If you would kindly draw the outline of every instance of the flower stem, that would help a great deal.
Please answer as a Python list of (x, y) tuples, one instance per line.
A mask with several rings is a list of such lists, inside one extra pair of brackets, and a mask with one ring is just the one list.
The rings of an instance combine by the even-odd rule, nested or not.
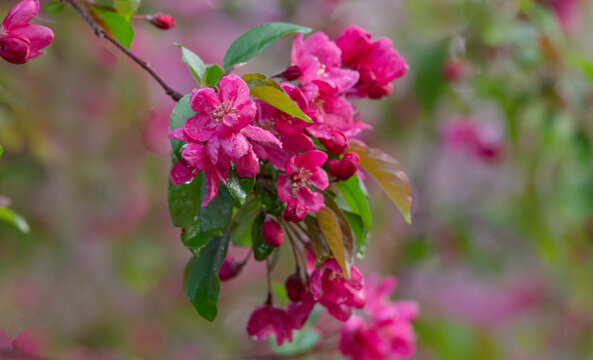
[(161, 86), (165, 91), (167, 95), (171, 97), (174, 101), (178, 102), (183, 96), (182, 94), (174, 90), (169, 86), (154, 72), (149, 64), (134, 54), (122, 44), (105, 31), (101, 26), (94, 21), (90, 15), (77, 4), (75, 0), (64, 0), (68, 3), (81, 15), (94, 31), (96, 36), (105, 38), (135, 62), (153, 77)]

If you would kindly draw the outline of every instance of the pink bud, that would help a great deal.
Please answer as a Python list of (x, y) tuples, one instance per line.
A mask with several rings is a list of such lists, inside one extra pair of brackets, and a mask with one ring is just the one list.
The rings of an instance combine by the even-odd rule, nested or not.
[(282, 228), (278, 222), (273, 218), (268, 218), (263, 224), (262, 229), (262, 233), (263, 237), (267, 244), (273, 247), (277, 247), (283, 244), (284, 238), (284, 232)]
[(297, 66), (289, 66), (281, 75), (285, 80), (290, 81), (298, 79), (302, 74), (302, 70)]
[(287, 206), (284, 213), (284, 220), (296, 223), (303, 221), (307, 214), (307, 211), (304, 206), (294, 199), (287, 203)]
[(151, 23), (155, 25), (156, 27), (160, 29), (167, 30), (175, 27), (176, 23), (176, 22), (175, 18), (169, 15), (161, 13), (158, 13), (147, 17)]
[(303, 299), (303, 298), (306, 293), (306, 286), (301, 276), (297, 271), (285, 280), (285, 285), (289, 299), (294, 302), (297, 302)]
[(219, 272), (219, 277), (221, 281), (229, 280), (235, 277), (240, 273), (243, 268), (245, 264), (244, 262), (240, 262), (235, 259), (232, 255), (228, 255), (221, 266)]
[(347, 137), (343, 133), (335, 131), (331, 139), (320, 139), (321, 142), (330, 154), (335, 155), (339, 155), (343, 153), (349, 145)]
[(343, 156), (342, 160), (333, 159), (328, 161), (329, 173), (339, 180), (344, 180), (348, 179), (354, 175), (357, 171), (359, 166), (360, 160), (359, 156), (355, 153), (350, 152)]
[(17, 36), (9, 36), (0, 37), (0, 56), (10, 63), (17, 64), (23, 64), (27, 62), (30, 58), (30, 51), (31, 43), (28, 39)]
[(447, 80), (453, 82), (459, 80), (464, 77), (467, 73), (467, 65), (463, 60), (459, 59), (448, 59), (444, 64), (442, 70), (443, 77)]

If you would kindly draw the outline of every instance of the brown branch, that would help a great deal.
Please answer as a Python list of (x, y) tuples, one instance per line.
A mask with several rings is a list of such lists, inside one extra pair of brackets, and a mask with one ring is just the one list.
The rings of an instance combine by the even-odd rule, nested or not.
[(85, 20), (91, 27), (95, 33), (96, 36), (104, 38), (110, 42), (139, 65), (155, 79), (163, 88), (168, 96), (170, 96), (173, 100), (177, 102), (184, 96), (170, 87), (154, 72), (149, 64), (134, 54), (109, 34), (98, 24), (94, 21), (90, 15), (77, 4), (75, 0), (66, 0)]

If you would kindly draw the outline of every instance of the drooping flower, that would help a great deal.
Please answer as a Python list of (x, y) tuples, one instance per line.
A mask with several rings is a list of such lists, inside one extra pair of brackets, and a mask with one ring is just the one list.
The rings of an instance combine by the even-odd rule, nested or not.
[(494, 124), (484, 123), (479, 123), (472, 119), (467, 117), (456, 117), (447, 121), (443, 129), (443, 138), (445, 147), (454, 150), (462, 150), (479, 159), (485, 162), (492, 162), (498, 160), (502, 156), (503, 150), (503, 143), (500, 131), (495, 128)]
[(352, 314), (352, 308), (363, 308), (365, 304), (364, 283), (363, 277), (359, 270), (354, 266), (351, 267), (350, 279), (347, 279), (343, 273), (338, 263), (334, 258), (330, 258), (321, 265), (315, 269), (310, 278), (311, 290), (314, 299), (326, 307), (329, 313), (339, 320), (344, 321), (348, 320)]
[(258, 340), (265, 340), (274, 333), (276, 336), (276, 341), (278, 346), (282, 345), (285, 340), (292, 341), (292, 324), (286, 311), (282, 309), (273, 306), (269, 304), (265, 304), (255, 309), (248, 320), (247, 329), (248, 334)]
[(291, 301), (287, 307), (287, 312), (294, 328), (298, 330), (302, 328), (309, 317), (316, 303), (306, 283), (299, 272), (299, 270), (286, 279), (285, 285), (288, 297)]
[(19, 64), (23, 64), (31, 59), (40, 56), (46, 52), (39, 51), (50, 44), (54, 37), (52, 30), (46, 27), (29, 23), (37, 14), (39, 10), (39, 2), (35, 0), (23, 0), (14, 6), (3, 21), (0, 33), (0, 56), (10, 63)]
[(371, 277), (365, 287), (367, 302), (365, 308), (366, 316), (352, 316), (341, 328), (340, 351), (354, 360), (375, 360), (392, 358), (401, 359), (411, 356), (415, 350), (415, 336), (411, 322), (415, 320), (418, 314), (418, 306), (415, 302), (407, 301), (392, 302), (388, 299), (390, 294), (395, 288), (397, 280), (393, 277), (388, 277), (382, 280), (377, 277)]
[(359, 80), (351, 93), (358, 97), (366, 97), (377, 99), (387, 95), (391, 93), (393, 87), (391, 83), (394, 80), (404, 75), (409, 68), (405, 61), (393, 47), (392, 41), (385, 37), (373, 42), (371, 39), (371, 34), (358, 26), (350, 26), (343, 31), (336, 41), (337, 46), (342, 50), (342, 62), (344, 66), (357, 70), (360, 75)]
[(345, 92), (357, 83), (360, 75), (355, 71), (341, 68), (341, 51), (334, 42), (330, 41), (324, 33), (315, 33), (303, 41), (303, 34), (297, 34), (294, 40), (291, 55), (292, 63), (300, 69), (302, 73), (298, 79), (304, 84), (312, 82), (316, 84), (322, 92), (329, 94), (336, 94)]
[(327, 155), (321, 151), (317, 150), (312, 150), (305, 153), (295, 156), (288, 161), (285, 167), (285, 175), (278, 176), (277, 183), (277, 189), (279, 200), (289, 203), (285, 213), (285, 220), (296, 222), (303, 220), (307, 212), (317, 212), (324, 208), (324, 199), (322, 194), (311, 189), (311, 185), (320, 190), (324, 190), (329, 184), (327, 173), (321, 167), (327, 159)]

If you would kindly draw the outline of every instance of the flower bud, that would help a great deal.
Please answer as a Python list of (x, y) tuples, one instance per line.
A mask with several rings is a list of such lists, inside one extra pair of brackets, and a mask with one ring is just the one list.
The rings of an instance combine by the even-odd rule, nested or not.
[(337, 178), (339, 180), (344, 180), (348, 179), (354, 175), (357, 171), (359, 166), (360, 160), (359, 156), (355, 153), (350, 152), (343, 156), (342, 160), (332, 159), (328, 161), (328, 166), (330, 174)]
[(229, 280), (235, 277), (240, 273), (244, 266), (246, 262), (240, 262), (235, 259), (232, 255), (228, 255), (225, 259), (219, 270), (219, 277), (221, 281)]
[(307, 210), (297, 201), (289, 201), (285, 210), (284, 215), (284, 220), (296, 223), (303, 221), (307, 214)]
[(305, 284), (303, 280), (298, 271), (288, 277), (285, 282), (285, 285), (289, 299), (294, 302), (298, 302), (298, 301), (302, 300), (307, 291)]
[(340, 155), (349, 147), (348, 139), (343, 133), (335, 131), (331, 139), (320, 139), (321, 142), (330, 154), (335, 155)]
[(284, 238), (284, 232), (282, 228), (278, 222), (273, 218), (268, 218), (263, 224), (262, 229), (262, 233), (263, 237), (267, 244), (273, 247), (277, 247), (283, 244)]
[(0, 56), (10, 63), (17, 64), (24, 64), (29, 60), (30, 56), (30, 51), (31, 43), (28, 39), (17, 36), (9, 36), (0, 37)]
[(176, 22), (175, 18), (169, 15), (160, 13), (158, 13), (147, 17), (148, 20), (159, 29), (167, 30), (175, 27), (176, 23)]
[(289, 66), (281, 75), (285, 80), (290, 81), (298, 79), (302, 74), (302, 70), (297, 66)]

